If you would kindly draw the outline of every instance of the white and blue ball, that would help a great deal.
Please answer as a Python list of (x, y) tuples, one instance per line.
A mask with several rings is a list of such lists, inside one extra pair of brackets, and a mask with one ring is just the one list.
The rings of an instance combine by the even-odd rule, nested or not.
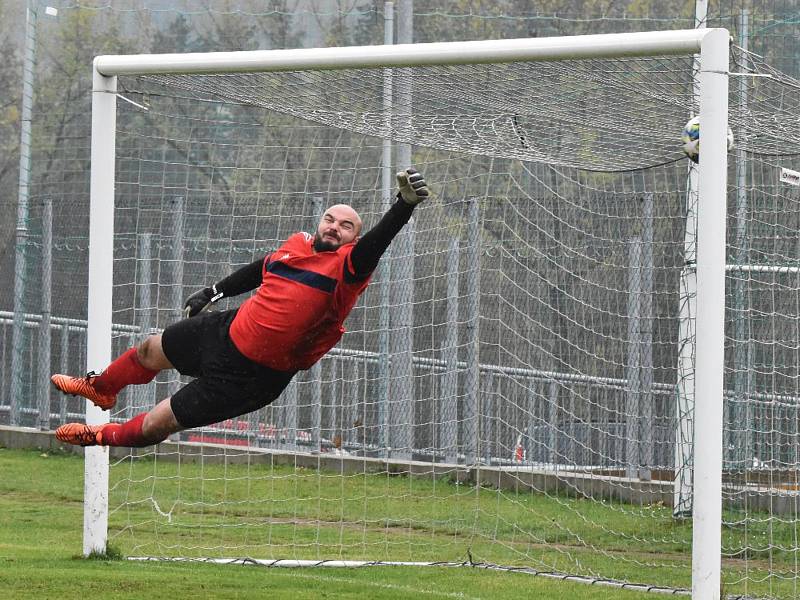
[[(691, 159), (694, 163), (699, 163), (700, 147), (700, 125), (699, 116), (695, 116), (687, 122), (683, 129), (682, 136), (682, 148), (687, 157)], [(727, 144), (728, 151), (732, 150), (734, 146), (734, 140), (732, 130), (728, 127)]]

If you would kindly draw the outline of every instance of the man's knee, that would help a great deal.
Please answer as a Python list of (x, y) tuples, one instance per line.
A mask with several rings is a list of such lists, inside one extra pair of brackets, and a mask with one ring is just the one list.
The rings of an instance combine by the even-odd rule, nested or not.
[(141, 364), (145, 365), (151, 361), (154, 353), (154, 349), (153, 347), (155, 343), (154, 338), (157, 336), (150, 336), (143, 341), (137, 348), (137, 357)]
[(183, 429), (173, 414), (171, 407), (171, 400), (169, 397), (160, 402), (148, 413), (143, 422), (142, 427), (142, 432), (145, 437), (153, 443), (157, 443), (167, 438), (170, 434), (175, 433)]
[(172, 367), (165, 355), (162, 348), (160, 335), (151, 335), (142, 342), (137, 348), (137, 357), (140, 363), (144, 367), (155, 370), (159, 370)]

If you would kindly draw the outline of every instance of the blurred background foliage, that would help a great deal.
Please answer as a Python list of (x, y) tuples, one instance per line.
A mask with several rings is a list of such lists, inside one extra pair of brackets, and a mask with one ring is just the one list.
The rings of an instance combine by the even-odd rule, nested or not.
[[(384, 0), (27, 0), (0, 0), (0, 115), (0, 272), (13, 274), (19, 176), (21, 104), (26, 32), (26, 10), (36, 11), (35, 64), (32, 83), (34, 94), (31, 154), (31, 232), (35, 238), (35, 199), (48, 195), (56, 204), (67, 202), (75, 216), (87, 213), (88, 199), (91, 66), (93, 57), (103, 54), (218, 51), (379, 44), (384, 37)], [(412, 0), (395, 1), (395, 14), (412, 11), (414, 42), (490, 39), (690, 28), (695, 26), (695, 1), (691, 0)], [(797, 0), (722, 0), (708, 3), (708, 26), (726, 26), (737, 40), (741, 13), (749, 14), (748, 46), (775, 67), (795, 77), (800, 66), (800, 12)], [(89, 222), (82, 218), (57, 229), (63, 253), (79, 246), (70, 241), (85, 240)], [(85, 252), (81, 251), (74, 261), (65, 261), (61, 276), (85, 278)], [(64, 307), (69, 316), (84, 318), (85, 304)], [(0, 309), (12, 310), (13, 298), (10, 294), (0, 294)]]

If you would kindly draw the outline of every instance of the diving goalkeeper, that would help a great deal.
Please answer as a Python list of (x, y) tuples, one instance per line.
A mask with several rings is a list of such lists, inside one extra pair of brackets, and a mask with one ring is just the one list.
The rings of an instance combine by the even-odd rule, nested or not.
[[(165, 328), (161, 335), (152, 335), (117, 358), (100, 375), (90, 371), (84, 378), (55, 374), (50, 378), (55, 387), (66, 394), (83, 396), (105, 411), (115, 405), (118, 392), (130, 384), (147, 384), (163, 369), (174, 369), (195, 379), (145, 413), (141, 413), (123, 424), (88, 425), (74, 422), (60, 426), (54, 433), (59, 441), (82, 446), (108, 446), (141, 447), (159, 443), (173, 433), (226, 420), (259, 409), (277, 399), (297, 372), (311, 367), (338, 342), (344, 332), (343, 323), (364, 290), (384, 251), (410, 218), (416, 205), (428, 198), (429, 191), (422, 175), (411, 167), (397, 174), (399, 189), (395, 203), (369, 232), (359, 238), (363, 223), (355, 209), (341, 203), (326, 209), (314, 234), (294, 233), (276, 250), (189, 297), (184, 306), (186, 318)], [(237, 309), (218, 312), (205, 312), (216, 301), (259, 288)]]

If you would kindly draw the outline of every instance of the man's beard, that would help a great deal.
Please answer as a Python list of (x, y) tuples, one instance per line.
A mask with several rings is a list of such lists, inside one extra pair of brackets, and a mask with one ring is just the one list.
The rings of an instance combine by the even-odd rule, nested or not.
[(317, 252), (334, 251), (338, 249), (341, 244), (334, 242), (324, 241), (321, 237), (318, 232), (314, 235), (313, 244), (313, 249)]

